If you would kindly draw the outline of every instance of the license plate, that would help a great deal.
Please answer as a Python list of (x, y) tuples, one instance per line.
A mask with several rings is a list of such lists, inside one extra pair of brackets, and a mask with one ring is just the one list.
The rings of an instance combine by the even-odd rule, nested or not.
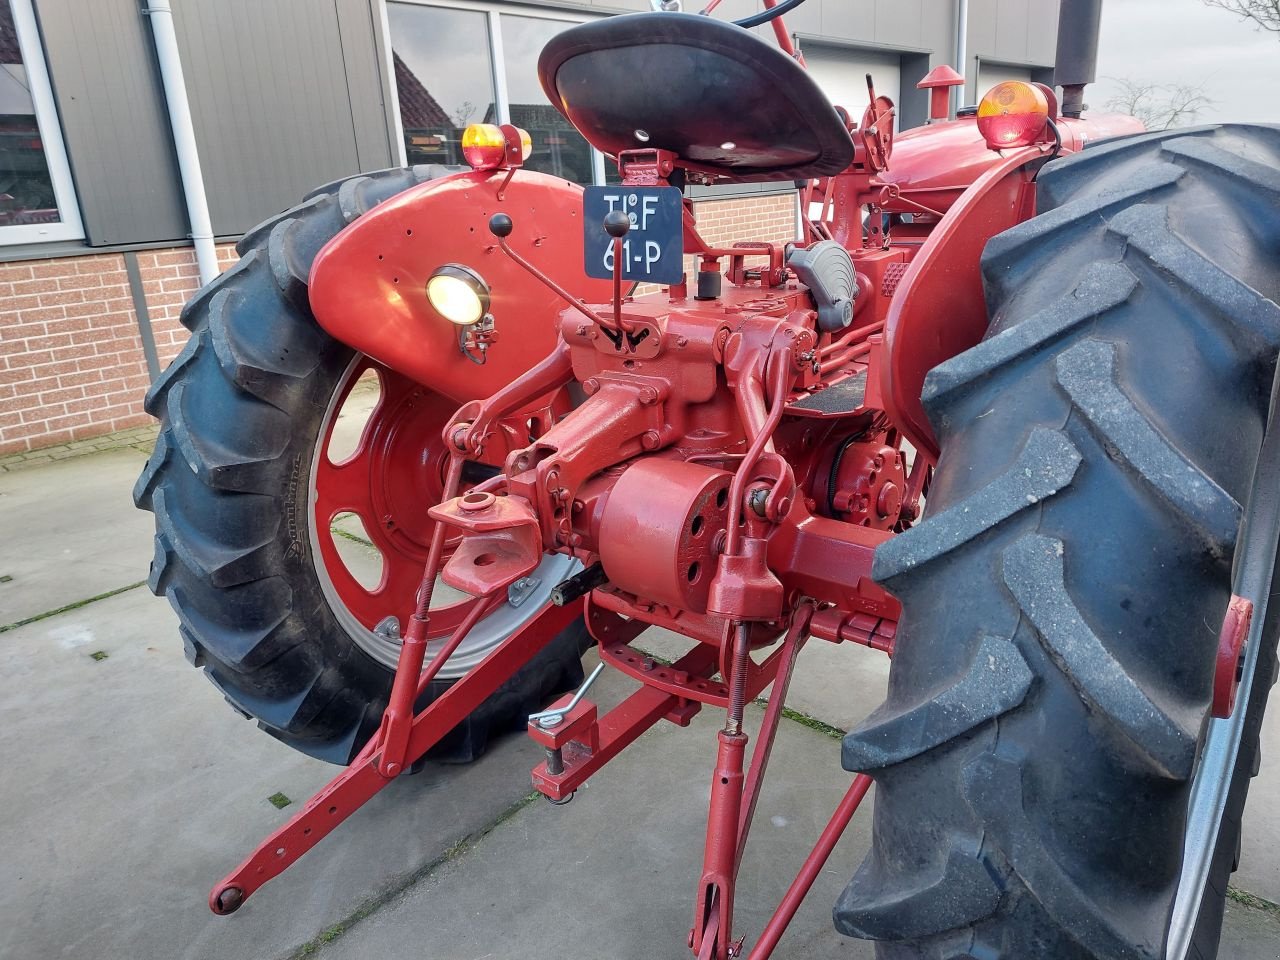
[(668, 284), (678, 283), (683, 275), (683, 209), (681, 191), (673, 187), (631, 187), (589, 186), (584, 190), (584, 241), (585, 271), (589, 277), (610, 280), (614, 274), (613, 238), (604, 231), (603, 220), (612, 210), (620, 210), (628, 215), (632, 227), (622, 240), (623, 276), (624, 280)]

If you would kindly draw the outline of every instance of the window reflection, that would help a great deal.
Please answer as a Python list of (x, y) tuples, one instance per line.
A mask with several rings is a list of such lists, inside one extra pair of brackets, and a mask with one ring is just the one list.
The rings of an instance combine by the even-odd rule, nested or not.
[(8, 0), (0, 0), (0, 226), (60, 222), (53, 186), (17, 37), (12, 10)]
[(496, 115), (487, 20), (485, 13), (391, 2), (387, 5), (399, 106), (408, 163), (464, 163), (460, 148), (461, 135), (467, 124), (492, 120)]
[[(543, 93), (537, 74), (537, 61), (542, 49), (551, 38), (574, 24), (561, 21), (502, 14), (501, 21), (505, 73), (511, 118), (510, 123), (529, 131), (533, 142), (533, 153), (525, 163), (526, 168), (545, 172), (584, 184), (590, 184), (593, 178), (591, 149), (585, 140), (553, 106)], [(485, 119), (494, 122), (491, 115)]]

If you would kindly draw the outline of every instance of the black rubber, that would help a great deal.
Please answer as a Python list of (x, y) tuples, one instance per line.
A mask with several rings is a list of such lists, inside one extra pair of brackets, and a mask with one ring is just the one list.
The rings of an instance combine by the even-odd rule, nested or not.
[[(149, 583), (154, 593), (167, 596), (177, 614), (188, 660), (200, 667), (236, 709), (282, 741), (307, 754), (336, 763), (348, 763), (377, 728), (393, 674), (362, 651), (337, 622), (324, 597), (313, 566), (306, 517), (310, 469), (324, 411), (355, 354), (318, 327), (309, 308), (307, 281), (313, 257), (330, 238), (377, 204), (421, 182), (452, 171), (437, 165), (357, 176), (318, 188), (296, 207), (255, 227), (238, 243), (239, 263), (196, 294), (183, 310), (182, 321), (192, 332), (188, 344), (149, 391), (145, 407), (163, 425), (154, 451), (134, 489), (135, 504), (155, 514), (157, 533)], [(543, 650), (429, 754), (444, 762), (467, 762), (483, 752), (491, 732), (522, 726), (524, 717), (583, 679), (579, 657), (587, 641), (580, 620)], [(451, 685), (440, 680), (425, 694), (424, 704)]]
[[(931, 372), (923, 397), (943, 449), (924, 522), (879, 548), (873, 574), (904, 602), (887, 702), (844, 740), (843, 764), (877, 779), (873, 849), (835, 906), (835, 923), (842, 933), (877, 940), (877, 957), (894, 960), (1162, 958), (1179, 872), (1190, 783), (1209, 703), (1217, 637), (1231, 592), (1232, 557), (1267, 417), (1280, 337), (1280, 127), (1223, 126), (1142, 135), (1105, 143), (1045, 167), (1038, 178), (1038, 216), (990, 241), (982, 260), (992, 324), (984, 342)], [(1258, 727), (1276, 664), (1274, 623), (1266, 641), (1213, 878), (1202, 909), (1194, 957), (1215, 957), (1227, 874), (1236, 851), (1245, 790), (1258, 758)]]

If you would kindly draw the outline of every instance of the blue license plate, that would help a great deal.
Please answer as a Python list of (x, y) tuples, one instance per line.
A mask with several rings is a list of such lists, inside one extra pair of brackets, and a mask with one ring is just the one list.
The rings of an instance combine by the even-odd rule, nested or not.
[(622, 241), (623, 265), (622, 276), (625, 280), (666, 284), (679, 283), (683, 275), (683, 210), (681, 190), (671, 187), (588, 186), (584, 192), (584, 249), (586, 274), (592, 278), (611, 279), (614, 274), (613, 239), (604, 230), (603, 219), (612, 210), (622, 210), (630, 218), (631, 228)]

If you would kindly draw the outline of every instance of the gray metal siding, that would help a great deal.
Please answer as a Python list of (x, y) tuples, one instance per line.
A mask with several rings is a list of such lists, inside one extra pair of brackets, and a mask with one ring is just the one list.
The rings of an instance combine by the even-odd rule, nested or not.
[(89, 244), (96, 245), (184, 239), (188, 232), (149, 28), (136, 0), (37, 0), (36, 6), (50, 75)]
[(175, 0), (175, 22), (215, 234), (241, 234), (266, 217), (293, 204), (315, 186), (363, 170), (390, 166), (394, 161), (384, 116), (383, 81), (377, 58), (373, 18), (368, 0)]

